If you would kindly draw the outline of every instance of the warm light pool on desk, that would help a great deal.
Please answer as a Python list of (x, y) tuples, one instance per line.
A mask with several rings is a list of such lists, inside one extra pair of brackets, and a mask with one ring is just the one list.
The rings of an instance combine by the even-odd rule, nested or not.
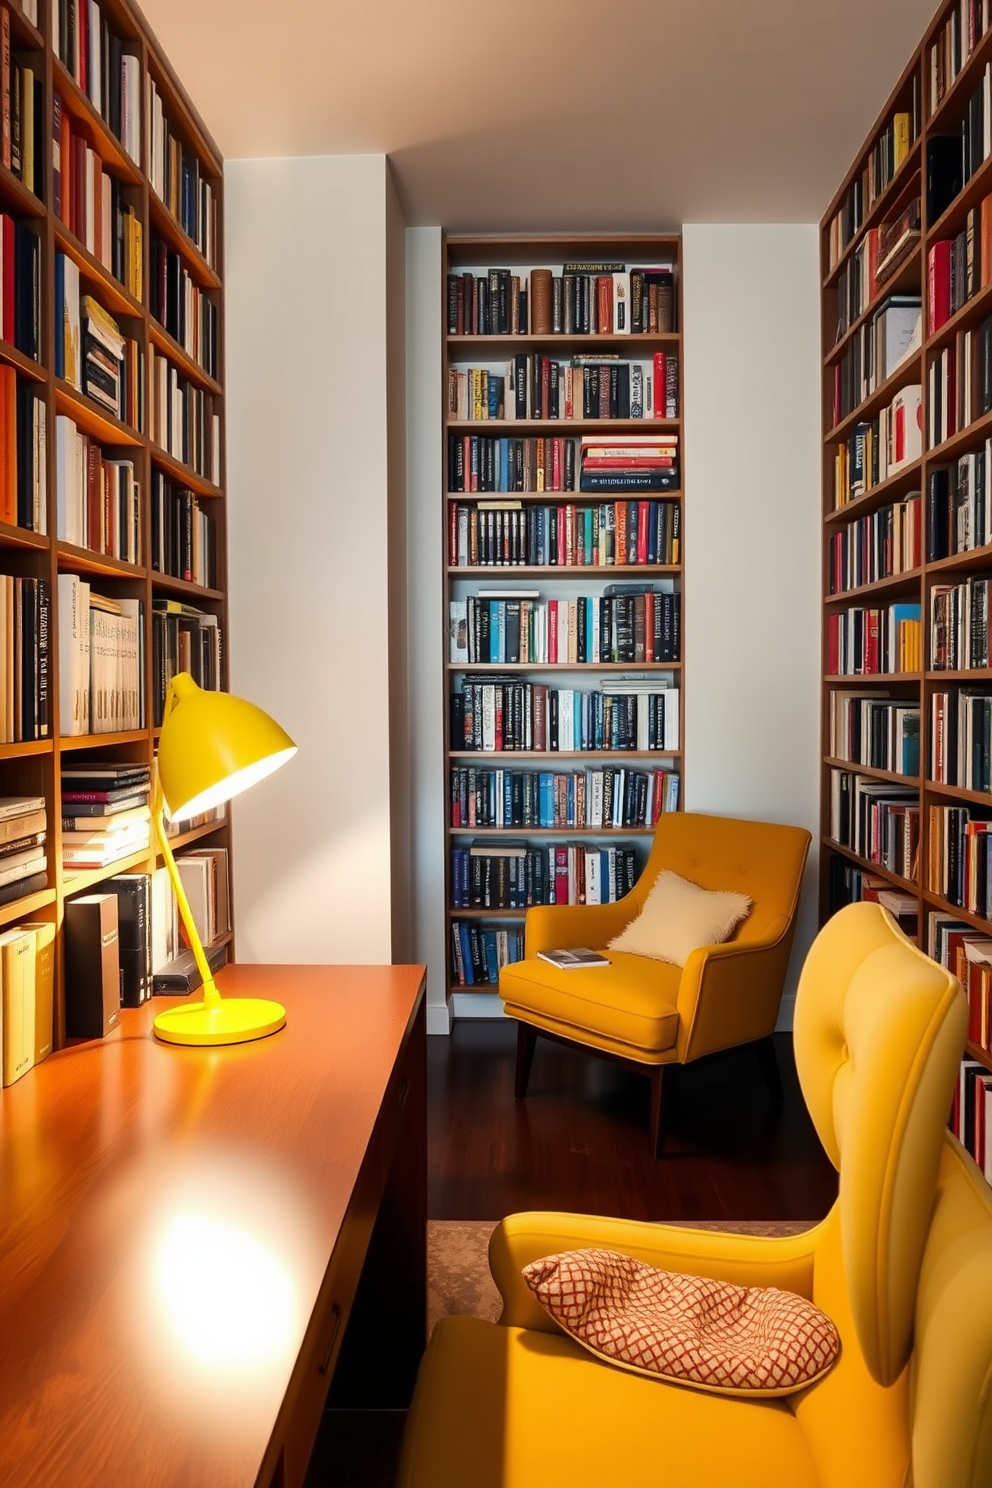
[(298, 748), (275, 721), (255, 705), (229, 694), (202, 690), (187, 672), (177, 674), (168, 686), (159, 746), (152, 815), (157, 836), (203, 985), (203, 1001), (166, 1010), (154, 1018), (154, 1032), (159, 1039), (175, 1044), (207, 1045), (239, 1043), (266, 1036), (282, 1027), (286, 1020), (285, 1008), (268, 999), (222, 998), (214, 982), (164, 827), (164, 813), (172, 819), (184, 819), (225, 803), (286, 763)]

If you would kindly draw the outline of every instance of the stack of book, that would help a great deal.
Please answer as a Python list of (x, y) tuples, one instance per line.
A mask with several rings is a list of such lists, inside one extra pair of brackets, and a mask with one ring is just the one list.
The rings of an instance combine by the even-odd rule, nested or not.
[(47, 884), (47, 861), (45, 848), (47, 821), (44, 797), (0, 797), (0, 904), (5, 904), (45, 888)]
[(582, 438), (579, 489), (585, 492), (640, 491), (665, 491), (679, 489), (678, 458), (678, 435), (659, 431), (650, 435), (586, 436)]
[(150, 842), (150, 770), (148, 766), (110, 762), (87, 762), (78, 766), (68, 766), (62, 770), (62, 865), (71, 870), (101, 868), (133, 854), (147, 850)]
[(116, 321), (90, 295), (82, 296), (81, 304), (83, 337), (83, 391), (117, 417), (121, 417), (121, 364), (125, 348), (125, 340)]

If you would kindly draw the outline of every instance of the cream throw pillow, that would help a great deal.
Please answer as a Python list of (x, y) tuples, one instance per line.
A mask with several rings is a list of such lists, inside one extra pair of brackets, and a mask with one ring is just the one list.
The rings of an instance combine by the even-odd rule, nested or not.
[(638, 916), (607, 945), (609, 949), (650, 957), (682, 966), (693, 950), (726, 941), (753, 906), (751, 899), (743, 893), (705, 890), (669, 870), (663, 870), (651, 889)]
[(841, 1345), (832, 1320), (806, 1298), (774, 1288), (749, 1287), (657, 1269), (619, 1252), (585, 1249), (548, 1256), (523, 1267), (523, 1277), (539, 1302), (571, 1337), (598, 1357), (634, 1372), (718, 1393), (775, 1397), (803, 1389), (831, 1368)]

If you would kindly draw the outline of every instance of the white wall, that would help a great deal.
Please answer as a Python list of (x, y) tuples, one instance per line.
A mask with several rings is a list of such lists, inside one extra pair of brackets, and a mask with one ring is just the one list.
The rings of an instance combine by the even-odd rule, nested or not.
[(445, 938), (444, 869), (446, 846), (443, 718), (445, 679), (443, 641), (446, 631), (443, 599), (442, 405), (441, 394), (442, 341), (441, 229), (423, 227), (407, 229), (407, 445), (409, 640), (410, 689), (413, 700), (409, 746), (412, 772), (413, 960), (428, 963), (428, 1031), (448, 1032), (448, 1015), (445, 996)]
[[(820, 498), (819, 363), (819, 276), (816, 226), (690, 225), (684, 228), (684, 307), (686, 506), (685, 524), (686, 808), (805, 825), (814, 835), (792, 965), (793, 979), (815, 930), (818, 823)], [(791, 986), (782, 1023), (791, 1016)]]
[(387, 165), (383, 155), (228, 161), (225, 172), (231, 688), (267, 708), (299, 743), (299, 757), (236, 803), (233, 838), (238, 958), (248, 961), (388, 962), (391, 958), (391, 891), (387, 509)]

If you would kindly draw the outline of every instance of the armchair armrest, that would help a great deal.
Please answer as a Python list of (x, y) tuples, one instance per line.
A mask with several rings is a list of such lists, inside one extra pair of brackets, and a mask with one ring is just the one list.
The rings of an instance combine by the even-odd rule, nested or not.
[(578, 1248), (616, 1249), (655, 1267), (723, 1280), (743, 1286), (775, 1286), (812, 1298), (813, 1260), (819, 1227), (789, 1237), (756, 1237), (596, 1216), (548, 1212), (529, 1212), (507, 1216), (495, 1230), (489, 1244), (490, 1270), (504, 1301), (500, 1324), (548, 1332), (561, 1331), (537, 1301), (521, 1276), (522, 1267), (544, 1256)]
[(761, 939), (741, 939), (698, 949), (689, 956), (682, 971), (677, 1002), (679, 1021), (677, 1050), (679, 1062), (688, 1062), (709, 1053), (768, 1036), (775, 1028), (794, 932), (794, 921), (781, 916), (762, 927)]
[(603, 905), (538, 906), (528, 909), (525, 921), (525, 955), (529, 958), (546, 949), (582, 945), (601, 950), (608, 941), (621, 932), (638, 911), (638, 906), (630, 895), (620, 900)]

